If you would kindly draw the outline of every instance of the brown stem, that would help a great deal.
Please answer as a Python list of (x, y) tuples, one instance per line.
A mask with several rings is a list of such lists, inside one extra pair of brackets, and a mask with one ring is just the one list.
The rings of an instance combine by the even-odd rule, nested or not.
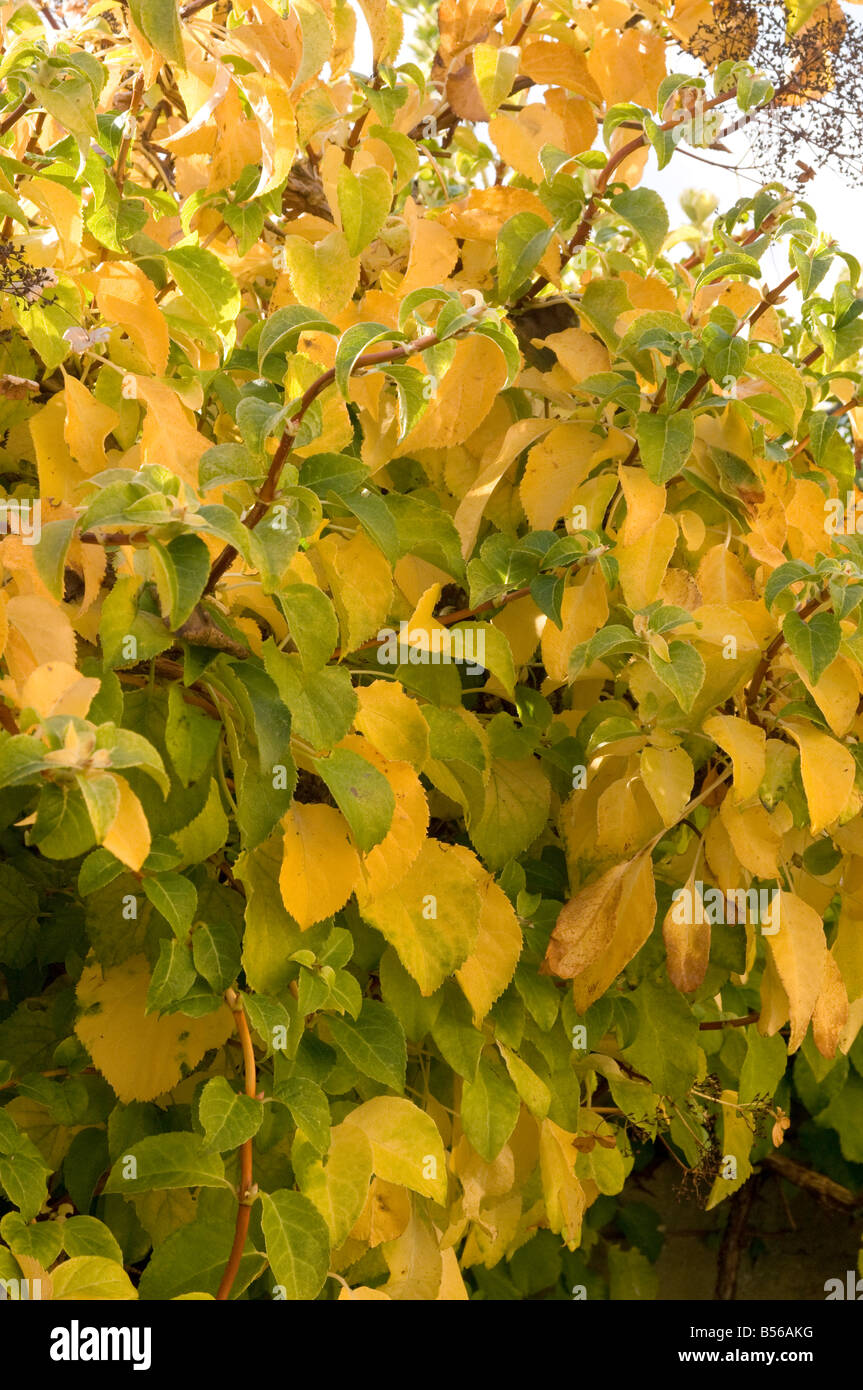
[[(217, 1301), (225, 1301), (229, 1298), (239, 1267), (247, 1235), (251, 1211), (253, 1166), (252, 1137), (242, 1144), (240, 1151), (241, 1174), (238, 1192), (238, 1206), (233, 1244), (216, 1296)], [(245, 1070), (245, 1094), (254, 1099), (256, 1095), (256, 1064), (250, 1031), (241, 998), (232, 990), (228, 990), (226, 997), (231, 1008), (242, 1046)]]
[(539, 4), (539, 0), (532, 0), (528, 8), (523, 20), (512, 41), (512, 46), (517, 48), (527, 31), (537, 9)]
[(142, 71), (136, 76), (126, 116), (124, 133), (113, 173), (114, 181), (121, 193), (125, 182), (125, 170), (128, 157), (135, 135), (137, 113), (144, 95), (144, 76)]
[(755, 1193), (756, 1181), (751, 1177), (730, 1199), (730, 1210), (718, 1257), (718, 1270), (715, 1299), (719, 1301), (731, 1301), (735, 1299), (740, 1260), (745, 1242), (749, 1216)]
[[(755, 671), (746, 692), (745, 702), (747, 719), (752, 723), (760, 726), (760, 721), (755, 711), (755, 705), (762, 685), (773, 660), (786, 641), (784, 634), (781, 630), (768, 646)], [(797, 612), (802, 621), (814, 612), (825, 600), (828, 595), (823, 591), (808, 602)]]
[(33, 100), (32, 96), (28, 95), (1, 122), (0, 120), (0, 135), (5, 135), (12, 127), (27, 111), (33, 104)]
[[(568, 246), (560, 267), (561, 271), (577, 249), (585, 243), (590, 233), (598, 202), (604, 195), (613, 173), (627, 157), (648, 143), (648, 136), (643, 132), (611, 155), (599, 175), (595, 189), (587, 204), (580, 223)], [(547, 277), (541, 275), (520, 298), (515, 307), (534, 297), (549, 284)], [(736, 96), (737, 86), (704, 104), (702, 111), (713, 109)], [(687, 113), (679, 113), (658, 128), (662, 131), (667, 131), (681, 125)]]
[(742, 1027), (747, 1026), (758, 1021), (760, 1014), (756, 1010), (743, 1017), (725, 1020), (700, 1022), (698, 1026), (701, 1031), (717, 1031), (725, 1028)]
[(809, 1192), (824, 1203), (847, 1212), (853, 1212), (863, 1206), (863, 1196), (856, 1196), (846, 1188), (823, 1174), (814, 1172), (790, 1157), (781, 1153), (772, 1153), (761, 1160), (762, 1166), (766, 1167), (782, 1178), (802, 1189)]

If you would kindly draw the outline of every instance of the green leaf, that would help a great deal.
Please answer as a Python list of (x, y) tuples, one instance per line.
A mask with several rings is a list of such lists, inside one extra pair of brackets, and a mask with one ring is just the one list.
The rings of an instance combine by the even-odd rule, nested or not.
[(265, 322), (257, 344), (259, 370), (263, 370), (267, 359), (273, 352), (283, 356), (296, 351), (300, 336), (305, 332), (323, 331), (338, 335), (338, 328), (318, 312), (301, 305), (291, 305), (277, 309)]
[(507, 302), (528, 282), (549, 245), (554, 229), (538, 214), (525, 211), (516, 214), (503, 224), (497, 238), (498, 298), (503, 302)]
[(337, 181), (337, 196), (342, 225), (351, 255), (357, 255), (371, 243), (383, 226), (389, 213), (392, 200), (392, 185), (390, 177), (381, 166), (371, 166), (357, 175), (342, 164)]
[(792, 611), (785, 616), (782, 623), (783, 634), (792, 653), (804, 668), (811, 683), (816, 684), (838, 654), (842, 636), (839, 621), (833, 613), (819, 612), (805, 622), (796, 611)]
[(657, 1094), (668, 1096), (686, 1094), (699, 1070), (699, 1039), (698, 1024), (687, 1001), (668, 982), (658, 985), (643, 979), (637, 988), (627, 996), (637, 1016), (637, 1028), (634, 1041), (622, 1051), (629, 1064), (650, 1081)]
[(324, 1284), (329, 1266), (330, 1250), (329, 1232), (323, 1218), (308, 1198), (297, 1192), (282, 1190), (271, 1194), (261, 1193), (262, 1212), (261, 1224), (270, 1266), (276, 1282), (284, 1291), (284, 1297), (292, 1302), (314, 1300)]
[(750, 279), (761, 279), (762, 273), (759, 263), (752, 257), (740, 252), (724, 252), (714, 257), (700, 274), (696, 282), (694, 290), (695, 295), (703, 287), (719, 279), (726, 279), (732, 276)]
[[(171, 1233), (156, 1246), (140, 1279), (138, 1296), (143, 1300), (167, 1300), (179, 1298), (188, 1293), (209, 1293), (215, 1298), (230, 1255), (234, 1234), (234, 1220), (203, 1219), (200, 1215)], [(237, 1299), (265, 1268), (265, 1257), (258, 1251), (247, 1248), (242, 1255), (230, 1299)]]
[(521, 1103), (518, 1091), (503, 1066), (496, 1058), (481, 1056), (474, 1080), (465, 1080), (463, 1084), (461, 1114), (465, 1135), (478, 1154), (488, 1163), (493, 1162), (511, 1135), (518, 1119)]
[(202, 778), (210, 766), (220, 738), (220, 724), (184, 699), (181, 685), (174, 683), (168, 687), (168, 715), (165, 728), (165, 744), (175, 770), (183, 787), (188, 787)]
[(685, 712), (689, 712), (692, 708), (704, 682), (706, 673), (703, 659), (693, 647), (677, 639), (668, 645), (670, 661), (666, 661), (653, 648), (649, 653), (649, 663), (654, 673), (670, 691)]
[(182, 34), (179, 21), (177, 0), (129, 0), (132, 17), (137, 27), (154, 48), (173, 64), (185, 69), (185, 59)]
[(610, 200), (613, 213), (628, 223), (642, 240), (648, 253), (648, 260), (652, 263), (659, 253), (669, 230), (669, 219), (665, 205), (658, 193), (648, 188), (637, 188), (620, 193)]
[(319, 1153), (325, 1153), (330, 1145), (330, 1112), (328, 1100), (322, 1088), (305, 1077), (294, 1076), (278, 1084), (274, 1089), (273, 1097), (287, 1107), (295, 1124)]
[(33, 885), (10, 863), (0, 863), (0, 957), (6, 966), (14, 970), (23, 967), (34, 957), (38, 941), (39, 919), (39, 895)]
[(811, 566), (805, 562), (798, 560), (793, 560), (778, 566), (771, 574), (765, 587), (764, 596), (764, 601), (768, 609), (772, 608), (778, 596), (787, 588), (796, 582), (813, 578), (815, 573)]
[(236, 931), (229, 923), (216, 920), (209, 923), (203, 922), (196, 926), (192, 939), (192, 949), (195, 969), (209, 984), (216, 993), (223, 993), (236, 979), (240, 969), (240, 946)]
[(288, 623), (291, 637), (297, 648), (304, 669), (310, 671), (319, 670), (329, 661), (338, 643), (338, 620), (331, 599), (316, 586), (303, 583), (285, 585), (277, 596)]
[[(0, 1235), (15, 1255), (35, 1259), (47, 1270), (54, 1263), (63, 1248), (63, 1235), (66, 1223), (61, 1224), (55, 1221), (28, 1222), (17, 1212), (8, 1212), (0, 1221)], [(114, 1258), (121, 1258), (118, 1247)]]
[(357, 845), (362, 852), (367, 852), (382, 840), (390, 828), (395, 808), (394, 792), (387, 779), (363, 757), (347, 749), (336, 748), (327, 757), (314, 760), (315, 771), (326, 784), (347, 820)]
[(29, 1221), (36, 1217), (47, 1197), (47, 1179), (51, 1173), (51, 1167), (45, 1161), (40, 1151), (28, 1136), (20, 1131), (12, 1118), (4, 1109), (0, 1108), (0, 1184), (11, 1202), (18, 1207), (24, 1220)]
[(123, 1263), (123, 1253), (114, 1235), (106, 1223), (92, 1216), (84, 1215), (78, 1215), (66, 1218), (61, 1228), (63, 1250), (71, 1258), (82, 1256), (95, 1256)]
[(177, 1188), (206, 1187), (231, 1187), (224, 1175), (224, 1166), (218, 1154), (206, 1152), (202, 1136), (188, 1132), (180, 1131), (148, 1136), (135, 1144), (113, 1165), (103, 1191), (128, 1196), (139, 1193)]
[(333, 1039), (362, 1074), (392, 1088), (401, 1094), (404, 1089), (407, 1056), (405, 1036), (399, 1021), (387, 1006), (382, 1003), (365, 999), (359, 1016), (355, 1021), (335, 1016), (328, 1017), (328, 1025)]
[(636, 431), (640, 454), (646, 473), (655, 484), (664, 485), (683, 468), (692, 450), (695, 436), (694, 418), (689, 410), (682, 410), (666, 416), (643, 411), (637, 416)]
[(319, 671), (304, 670), (300, 656), (283, 654), (269, 639), (263, 648), (265, 667), (278, 689), (283, 702), (291, 711), (293, 732), (317, 750), (328, 749), (345, 737), (351, 726), (358, 704), (349, 672), (340, 667), (326, 667)]
[(164, 546), (155, 540), (151, 541), (150, 550), (163, 615), (174, 632), (189, 618), (201, 597), (209, 576), (210, 556), (205, 542), (192, 532), (176, 537)]
[(178, 939), (182, 940), (191, 929), (197, 907), (197, 891), (193, 883), (182, 875), (177, 873), (166, 873), (157, 877), (145, 876), (142, 881), (142, 886), (148, 899), (169, 924)]
[(199, 1102), (198, 1117), (205, 1132), (205, 1150), (223, 1153), (233, 1150), (256, 1134), (262, 1122), (264, 1113), (261, 1102), (232, 1088), (224, 1077), (215, 1077), (205, 1084)]
[(62, 602), (64, 591), (64, 575), (66, 558), (77, 521), (73, 518), (48, 522), (42, 525), (38, 544), (32, 547), (33, 559), (39, 576), (55, 599)]

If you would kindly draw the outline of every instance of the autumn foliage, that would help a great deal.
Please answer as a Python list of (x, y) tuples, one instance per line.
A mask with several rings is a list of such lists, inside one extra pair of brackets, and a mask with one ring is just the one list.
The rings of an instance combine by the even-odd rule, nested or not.
[(0, 572), (0, 1279), (38, 1279), (53, 1299), (404, 1299), (653, 1297), (657, 1231), (617, 1218), (632, 1170), (672, 1160), (708, 1210), (729, 1203), (784, 1142), (803, 1166), (853, 1190), (863, 1180), (863, 553), (856, 523), (863, 332), (858, 261), (820, 231), (805, 189), (769, 182), (718, 213), (708, 195), (689, 195), (685, 223), (661, 195), (663, 171), (755, 114), (780, 123), (830, 91), (852, 22), (833, 0), (788, 3), (788, 70), (779, 84), (756, 67), (760, 6), (691, 0), (441, 0), (414, 31), (393, 0), (102, 1), (51, 20), (34, 4), (0, 4), (0, 477), (5, 495)]

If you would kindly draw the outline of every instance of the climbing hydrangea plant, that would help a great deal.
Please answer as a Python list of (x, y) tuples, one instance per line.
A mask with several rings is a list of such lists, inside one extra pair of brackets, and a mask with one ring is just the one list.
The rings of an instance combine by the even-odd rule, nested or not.
[(407, 59), (402, 10), (389, 0), (98, 1), (66, 24), (15, 0), (1, 5), (0, 228), (0, 726), (0, 1280), (40, 1280), (43, 1298), (370, 1299), (652, 1297), (661, 1238), (648, 1208), (617, 1203), (634, 1170), (669, 1152), (710, 1209), (734, 1197), (787, 1140), (804, 1165), (853, 1187), (863, 1166), (863, 607), (856, 473), (862, 433), (860, 264), (820, 230), (804, 189), (769, 182), (717, 214), (705, 194), (684, 199), (689, 224), (672, 228), (661, 171), (752, 119), (781, 121), (828, 96), (855, 24), (833, 0), (789, 3), (781, 74), (758, 69), (759, 6), (694, 0), (440, 0)]

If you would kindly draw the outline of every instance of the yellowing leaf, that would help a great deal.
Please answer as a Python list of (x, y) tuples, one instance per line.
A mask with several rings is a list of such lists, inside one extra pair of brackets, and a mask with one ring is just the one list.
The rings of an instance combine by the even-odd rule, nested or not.
[(108, 462), (104, 447), (104, 439), (119, 423), (119, 415), (111, 407), (97, 400), (80, 381), (64, 373), (66, 413), (64, 436), (72, 456), (80, 468), (84, 477), (89, 477), (108, 468)]
[(565, 979), (579, 975), (595, 961), (609, 943), (614, 933), (617, 911), (622, 898), (628, 875), (632, 876), (633, 864), (623, 863), (613, 866), (594, 882), (582, 889), (564, 905), (560, 912), (548, 946), (545, 962), (548, 972)]
[(677, 542), (678, 528), (675, 519), (666, 513), (662, 515), (654, 527), (633, 543), (625, 544), (619, 543), (614, 552), (619, 562), (620, 583), (627, 604), (636, 611), (657, 600), (660, 588)]
[(74, 667), (76, 659), (76, 638), (67, 615), (57, 604), (49, 599), (34, 595), (14, 595), (9, 598), (6, 610), (9, 628), (4, 656), (10, 674), (20, 685), (38, 668), (52, 661), (58, 661)]
[(29, 707), (34, 709), (43, 719), (62, 714), (72, 715), (81, 719), (85, 719), (92, 700), (100, 688), (100, 681), (94, 677), (85, 677), (71, 665), (61, 661), (46, 663), (32, 671), (23, 684), (20, 701), (22, 708)]
[(375, 634), (385, 625), (392, 601), (393, 589), (390, 565), (378, 547), (360, 530), (349, 540), (337, 535), (327, 536), (318, 541), (315, 552), (320, 561), (332, 594), (340, 626), (342, 651), (353, 651), (361, 642)]
[(577, 1136), (567, 1132), (547, 1118), (542, 1122), (540, 1130), (540, 1169), (547, 1221), (550, 1229), (561, 1236), (569, 1250), (575, 1250), (580, 1245), (582, 1220), (587, 1204), (584, 1190), (574, 1170), (579, 1151), (573, 1146)]
[(750, 873), (769, 880), (778, 877), (778, 856), (782, 846), (781, 836), (771, 822), (769, 814), (762, 805), (740, 809), (735, 808), (731, 796), (725, 796), (720, 807), (720, 819), (730, 838), (736, 857)]
[(474, 874), (464, 861), (463, 851), (435, 840), (428, 840), (397, 887), (374, 898), (359, 897), (361, 915), (393, 945), (403, 964), (416, 981), (424, 995), (430, 995), (467, 959), (477, 938), (481, 900)]
[(462, 499), (454, 519), (462, 544), (462, 552), (465, 557), (469, 556), (473, 548), (483, 515), (495, 490), (520, 453), (533, 442), (552, 428), (551, 421), (529, 418), (519, 420), (508, 429), (499, 449), (493, 454), (489, 462), (483, 466)]
[(98, 310), (105, 323), (118, 325), (144, 354), (156, 375), (163, 375), (167, 365), (169, 342), (167, 323), (156, 301), (154, 284), (137, 265), (122, 261), (105, 261), (96, 272), (88, 272), (86, 279), (93, 284)]
[(619, 465), (618, 474), (627, 506), (627, 514), (621, 533), (621, 543), (626, 546), (632, 545), (653, 528), (665, 511), (667, 494), (666, 488), (651, 481), (643, 468), (633, 468)]
[(491, 409), (506, 379), (506, 366), (500, 349), (486, 337), (474, 335), (459, 341), (456, 346), (454, 358), (426, 411), (398, 448), (397, 454), (412, 456), (418, 449), (445, 448), (465, 441), (482, 422)]
[(222, 1046), (233, 1030), (233, 1018), (226, 1005), (198, 1019), (179, 1014), (158, 1016), (144, 1012), (151, 974), (145, 956), (136, 956), (103, 971), (96, 962), (85, 966), (76, 989), (82, 1013), (75, 1025), (75, 1032), (124, 1105), (136, 1101), (150, 1101), (179, 1084), (184, 1068), (194, 1068), (209, 1049)]
[(694, 773), (692, 760), (682, 747), (668, 749), (649, 747), (642, 751), (640, 761), (640, 775), (666, 826), (675, 825), (680, 818), (691, 796)]
[(359, 258), (351, 255), (345, 233), (335, 230), (314, 244), (301, 236), (289, 236), (284, 243), (284, 259), (293, 292), (298, 303), (319, 311), (326, 317), (340, 313), (347, 306), (356, 287), (359, 274)]
[(282, 820), (284, 831), (284, 856), (279, 878), (280, 890), (285, 906), (301, 928), (305, 929), (331, 915), (344, 906), (354, 889), (360, 872), (359, 857), (351, 839), (347, 823), (341, 812), (327, 804), (305, 804), (295, 801)]
[(590, 471), (594, 454), (602, 442), (587, 424), (567, 423), (556, 426), (538, 443), (530, 449), (519, 490), (521, 501), (532, 530), (552, 529), (560, 518), (570, 516), (571, 497)]
[(416, 702), (408, 696), (401, 685), (396, 681), (378, 680), (357, 690), (359, 705), (354, 724), (385, 758), (404, 761), (420, 766), (427, 760), (429, 743), (428, 727)]
[(102, 840), (102, 845), (129, 868), (136, 872), (140, 870), (150, 851), (151, 837), (149, 824), (141, 802), (123, 777), (115, 775), (114, 779), (119, 789), (120, 795), (117, 813), (107, 833)]
[(599, 566), (591, 566), (585, 575), (565, 590), (561, 606), (562, 627), (558, 629), (551, 621), (547, 622), (543, 630), (541, 646), (542, 660), (550, 680), (561, 684), (569, 679), (569, 657), (574, 647), (594, 636), (608, 618), (608, 592)]
[(501, 887), (478, 864), (481, 905), (478, 934), (470, 954), (456, 972), (456, 978), (473, 1008), (475, 1025), (479, 1026), (497, 998), (502, 994), (512, 979), (522, 949), (522, 933), (515, 910)]
[(834, 1058), (847, 1023), (849, 1014), (849, 999), (847, 990), (835, 956), (830, 952), (826, 959), (823, 981), (812, 1015), (813, 1040), (818, 1051), (826, 1058)]
[(441, 1136), (432, 1118), (408, 1100), (381, 1095), (353, 1109), (344, 1126), (360, 1129), (371, 1143), (374, 1173), (387, 1181), (404, 1186), (439, 1203), (445, 1203), (447, 1190), (446, 1164)]
[(827, 968), (828, 953), (822, 921), (818, 913), (800, 897), (782, 890), (779, 899), (779, 931), (766, 936), (769, 951), (788, 1001), (791, 1029), (788, 1046), (789, 1054), (795, 1052), (802, 1042), (821, 991)]
[(800, 748), (801, 775), (809, 809), (811, 834), (817, 835), (836, 820), (844, 810), (853, 789), (856, 765), (850, 751), (831, 736), (802, 721), (789, 721), (786, 727)]
[(597, 998), (601, 996), (639, 950), (653, 930), (656, 912), (655, 887), (652, 862), (649, 855), (643, 855), (630, 865), (615, 915), (613, 935), (607, 946), (595, 961), (573, 981), (573, 1000), (578, 1013), (583, 1014)]
[(608, 350), (603, 343), (581, 328), (571, 328), (549, 335), (543, 341), (544, 346), (553, 350), (562, 366), (577, 384), (587, 377), (610, 370), (610, 359)]
[(53, 1301), (130, 1301), (138, 1298), (137, 1290), (120, 1262), (100, 1256), (76, 1256), (56, 1266), (52, 1273)]
[(764, 778), (766, 763), (766, 735), (763, 729), (738, 716), (716, 715), (704, 720), (703, 731), (720, 746), (732, 758), (733, 774), (733, 798), (736, 803), (747, 801), (755, 795)]
[(699, 987), (705, 976), (709, 962), (711, 935), (711, 923), (705, 912), (703, 922), (696, 921), (697, 909), (696, 895), (699, 891), (693, 870), (682, 894), (673, 901), (663, 921), (663, 937), (666, 949), (666, 962), (669, 978), (676, 988), (685, 994)]

